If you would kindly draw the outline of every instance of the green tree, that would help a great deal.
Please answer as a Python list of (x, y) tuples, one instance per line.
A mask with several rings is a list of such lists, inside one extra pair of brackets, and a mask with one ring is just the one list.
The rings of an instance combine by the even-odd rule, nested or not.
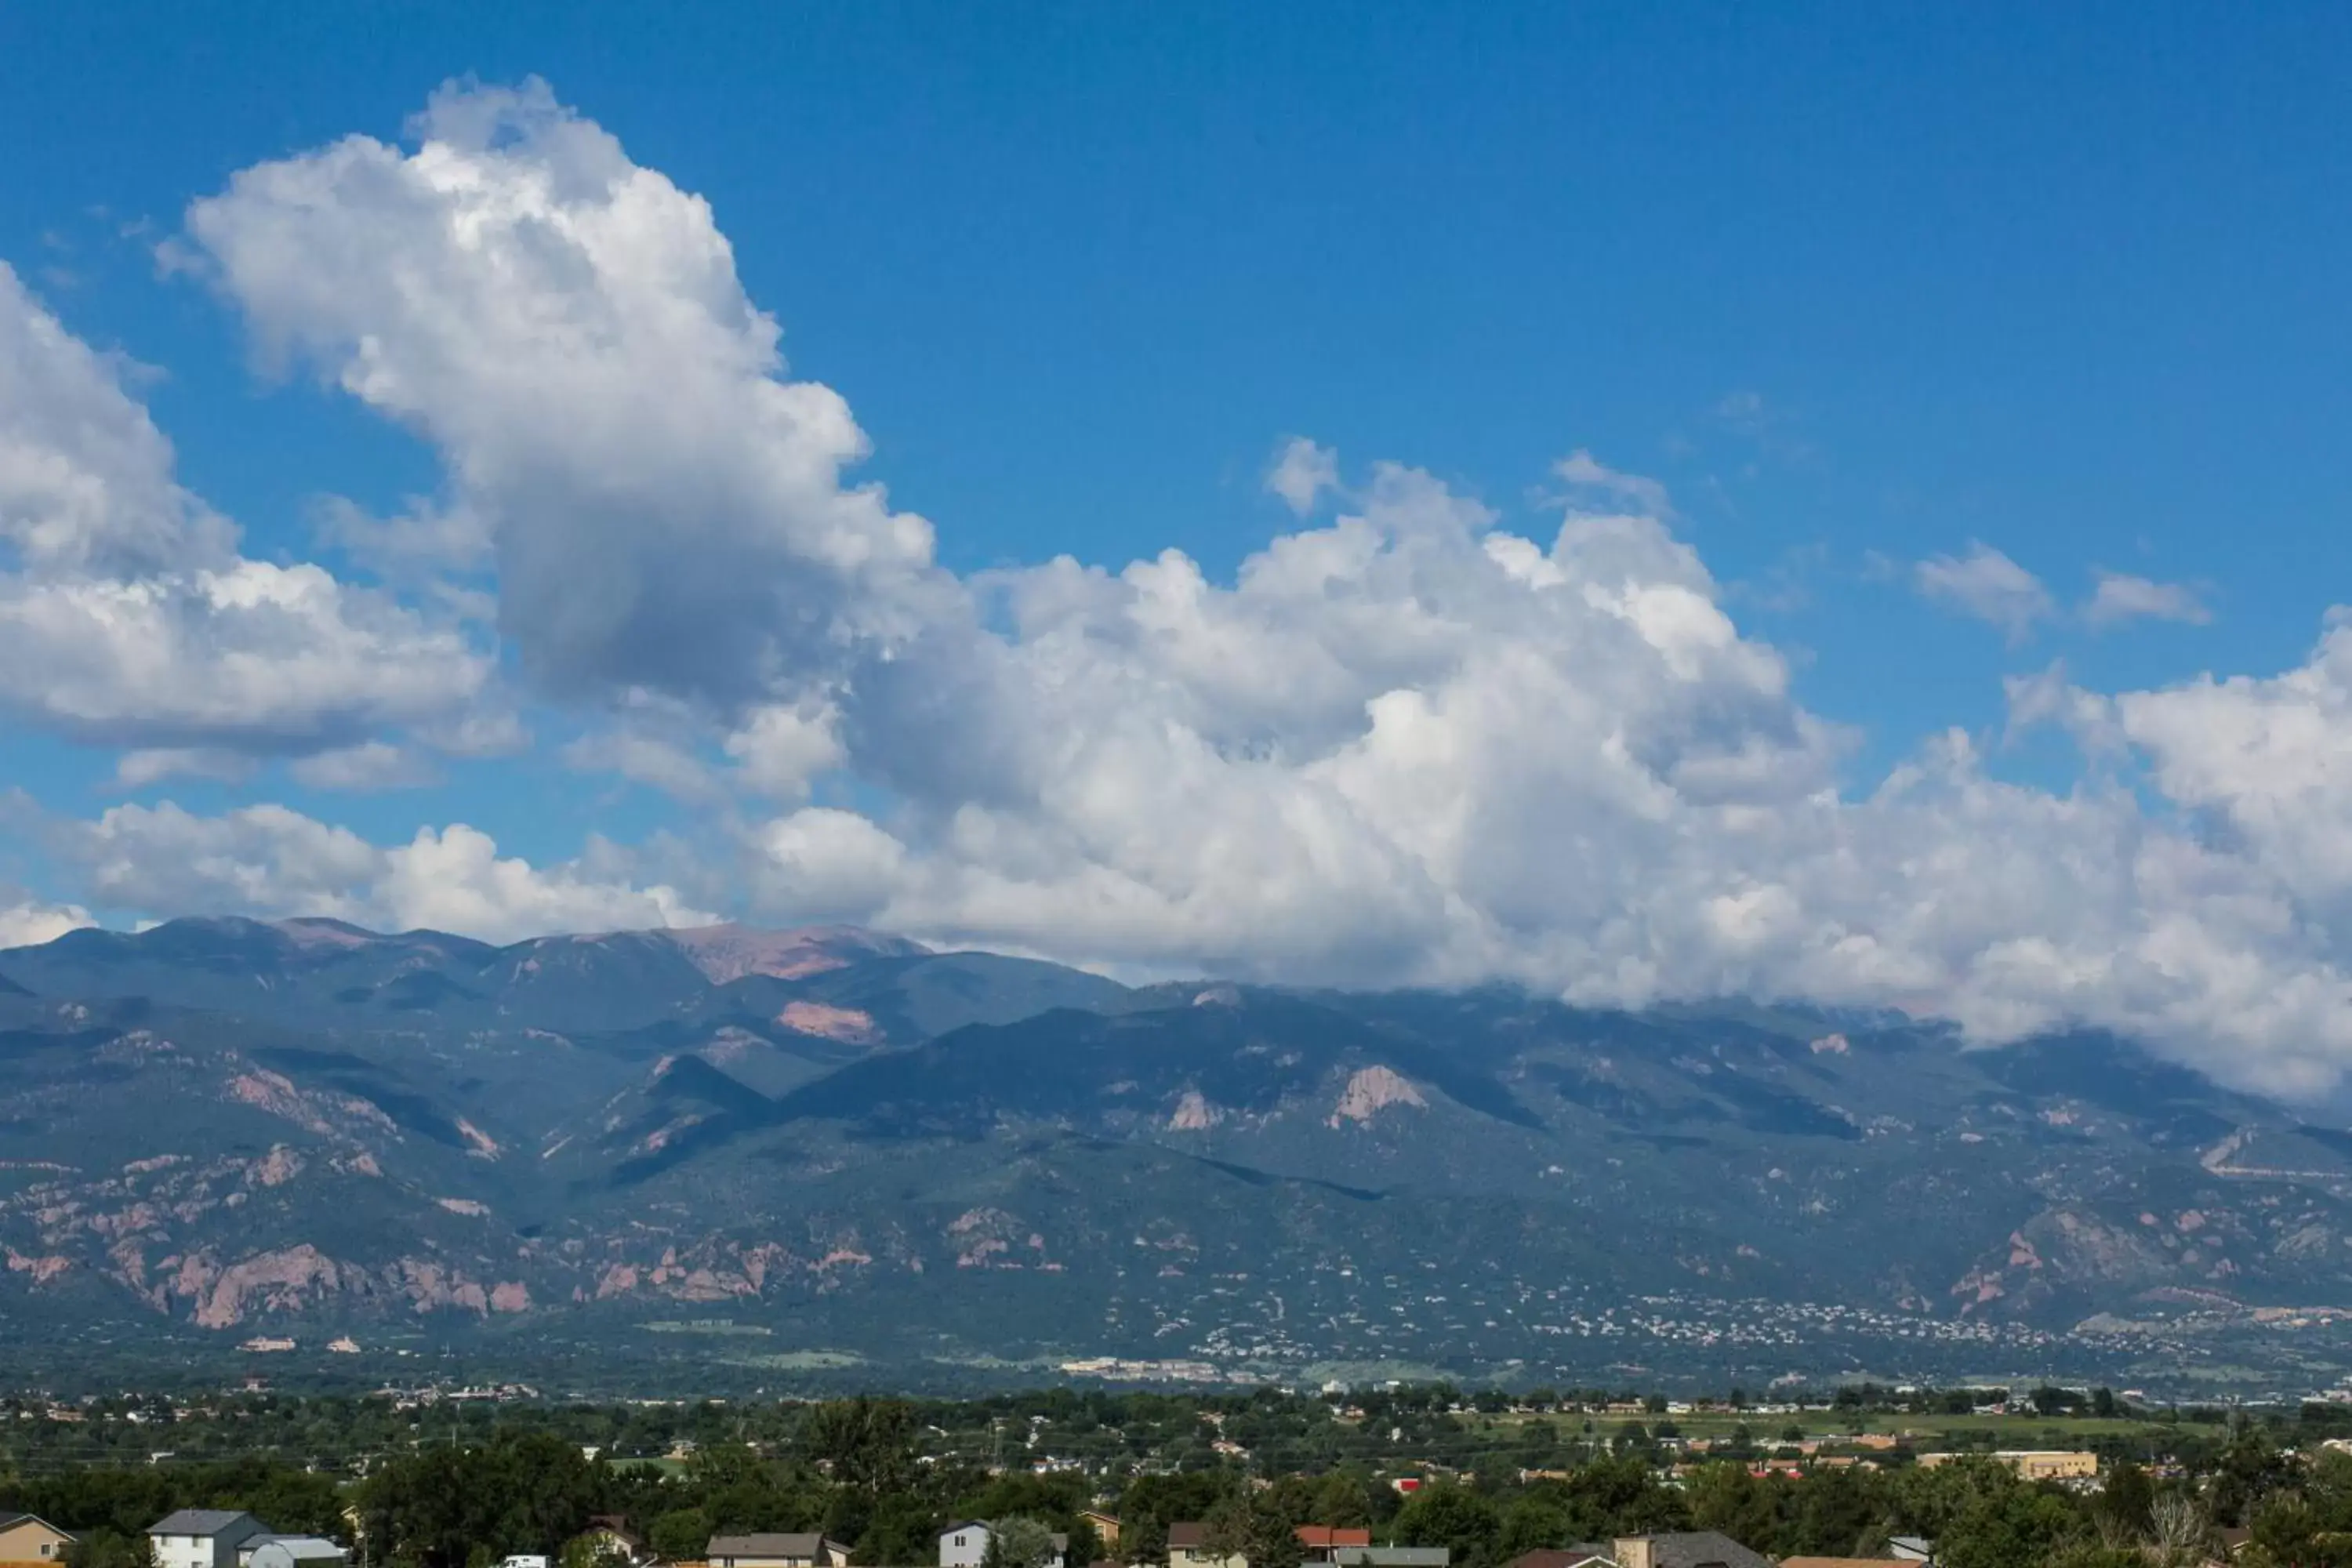
[(2234, 1432), (2220, 1456), (2210, 1491), (2211, 1519), (2224, 1525), (2239, 1525), (2263, 1498), (2294, 1479), (2294, 1467), (2263, 1426), (2246, 1421)]
[[(1360, 1475), (1338, 1470), (1318, 1479), (1311, 1496), (1309, 1521), (1339, 1527), (1362, 1528), (1374, 1522), (1368, 1488), (1379, 1484)], [(1392, 1497), (1384, 1487), (1380, 1490)]]
[(1661, 1485), (1644, 1462), (1630, 1456), (1596, 1459), (1576, 1468), (1566, 1486), (1570, 1522), (1570, 1540), (1592, 1540), (1685, 1529), (1689, 1527), (1689, 1511), (1683, 1494)]
[(861, 1564), (911, 1564), (931, 1562), (937, 1551), (939, 1532), (945, 1521), (919, 1497), (905, 1492), (886, 1493), (877, 1500), (866, 1528), (856, 1543), (855, 1560)]
[(67, 1549), (67, 1568), (154, 1568), (151, 1542), (145, 1534), (130, 1535), (115, 1530), (102, 1528), (86, 1531)]
[(1773, 1484), (1755, 1476), (1746, 1466), (1732, 1462), (1708, 1463), (1692, 1479), (1685, 1490), (1694, 1528), (1717, 1531), (1759, 1552), (1769, 1550), (1779, 1536), (1779, 1510)]
[(2100, 1491), (2091, 1508), (2102, 1524), (2119, 1538), (2136, 1540), (2148, 1534), (2155, 1490), (2146, 1470), (2126, 1461), (2114, 1467), (2105, 1478)]
[[(1849, 1468), (1815, 1471), (1800, 1483), (1777, 1483), (1779, 1496), (1783, 1500), (1781, 1532), (1772, 1549), (1787, 1553), (1799, 1552), (1829, 1555), (1867, 1555), (1880, 1551), (1888, 1533), (1889, 1505), (1883, 1481), (1875, 1472)], [(1750, 1542), (1763, 1550), (1766, 1543)]]
[(2059, 1549), (2044, 1560), (2045, 1568), (2150, 1568), (2150, 1558), (2139, 1547), (2086, 1542)]
[(1501, 1533), (1497, 1547), (1497, 1556), (1506, 1562), (1530, 1551), (1565, 1546), (1570, 1538), (1568, 1509), (1561, 1490), (1555, 1486), (1529, 1489), (1513, 1500), (1504, 1510)]
[(905, 1401), (861, 1396), (819, 1404), (809, 1417), (806, 1437), (811, 1451), (823, 1461), (835, 1482), (871, 1493), (902, 1488), (912, 1464), (913, 1407)]
[(1211, 1513), (1205, 1522), (1204, 1547), (1218, 1557), (1240, 1557), (1249, 1568), (1297, 1568), (1305, 1553), (1293, 1524), (1271, 1491), (1255, 1491), (1229, 1499)]
[(989, 1521), (990, 1539), (983, 1559), (983, 1568), (1048, 1568), (1055, 1554), (1051, 1531), (1040, 1521), (1021, 1516), (1012, 1516)]
[(556, 1555), (569, 1539), (582, 1532), (612, 1488), (609, 1468), (583, 1458), (579, 1447), (549, 1431), (502, 1433), (481, 1449), (428, 1449), (388, 1464), (358, 1489), (360, 1529), (378, 1557), (430, 1568), (461, 1568), (478, 1546), (488, 1549), (494, 1557), (518, 1553)]
[(702, 1560), (713, 1532), (709, 1517), (700, 1508), (672, 1509), (655, 1517), (648, 1531), (647, 1543), (659, 1559), (669, 1562)]
[(1168, 1554), (1167, 1540), (1168, 1521), (1154, 1515), (1123, 1517), (1118, 1545), (1118, 1558), (1123, 1563), (1138, 1566), (1165, 1563)]
[(1450, 1549), (1454, 1568), (1488, 1568), (1499, 1560), (1502, 1520), (1495, 1502), (1469, 1489), (1450, 1482), (1423, 1488), (1409, 1500), (1392, 1521), (1391, 1531), (1398, 1543), (1414, 1546), (1442, 1546)]
[(629, 1568), (628, 1555), (605, 1532), (591, 1531), (575, 1536), (565, 1543), (557, 1561), (561, 1568)]

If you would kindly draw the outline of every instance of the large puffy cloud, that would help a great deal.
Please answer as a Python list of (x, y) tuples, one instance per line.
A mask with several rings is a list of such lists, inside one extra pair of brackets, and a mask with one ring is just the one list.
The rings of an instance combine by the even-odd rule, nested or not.
[(71, 931), (94, 923), (88, 910), (76, 906), (47, 902), (0, 888), (0, 949), (46, 943)]
[(226, 912), (333, 917), (380, 929), (435, 928), (501, 942), (553, 931), (592, 931), (710, 923), (718, 917), (696, 909), (669, 885), (638, 880), (626, 853), (597, 842), (579, 860), (540, 868), (518, 858), (500, 858), (491, 837), (464, 824), (420, 828), (410, 843), (385, 848), (279, 805), (253, 805), (216, 816), (198, 816), (168, 803), (155, 807), (125, 805), (88, 822), (52, 821), (46, 826), (51, 853), (74, 866), (95, 901), (118, 908), (180, 913)]
[(1657, 519), (1570, 510), (1549, 546), (1499, 531), (1423, 477), (1391, 468), (1374, 478), (1363, 514), (1280, 541), (1219, 588), (1177, 556), (1105, 574), (1062, 563), (1007, 580), (1013, 628), (1003, 637), (951, 633), (952, 657), (901, 656), (852, 703), (857, 763), (903, 798), (893, 829), (834, 808), (803, 808), (758, 836), (772, 903), (1109, 963), (1350, 982), (1517, 979), (1599, 1005), (1738, 994), (1887, 1005), (1951, 1017), (1987, 1040), (2091, 1022), (2151, 1038), (2234, 1079), (2294, 1094), (2323, 1090), (2352, 1056), (2352, 988), (2326, 911), (2352, 883), (2352, 812), (2342, 805), (2352, 627), (2333, 634), (2311, 667), (2275, 682), (2205, 683), (2111, 700), (2074, 692), (2138, 748), (2170, 800), (2228, 822), (2224, 837), (2146, 809), (2123, 783), (2055, 795), (1995, 779), (1969, 737), (1948, 734), (1859, 799), (1834, 787), (1842, 737), (1791, 700), (1781, 658), (1736, 632), (1702, 566)]
[[(417, 121), (413, 149), (361, 138), (247, 172), (191, 213), (190, 228), (266, 349), (301, 360), (440, 452), (449, 492), (415, 515), (463, 525), (361, 530), (376, 542), (488, 542), (502, 626), (547, 691), (587, 698), (613, 718), (572, 754), (694, 796), (721, 787), (782, 802), (769, 821), (738, 820), (753, 906), (780, 916), (835, 915), (1141, 971), (1211, 970), (1338, 983), (1516, 979), (1594, 1003), (1734, 993), (1891, 1005), (1954, 1017), (1986, 1040), (2083, 1022), (2134, 1031), (2242, 1082), (2313, 1092), (2352, 1062), (2352, 995), (2339, 913), (2352, 874), (2344, 790), (2346, 632), (2289, 676), (2116, 696), (2075, 691), (2058, 672), (2012, 688), (2019, 722), (2058, 717), (2105, 748), (2091, 777), (2063, 795), (2000, 781), (1967, 735), (1944, 736), (1874, 788), (1842, 788), (1843, 732), (1794, 700), (1784, 658), (1736, 626), (1657, 484), (1577, 452), (1560, 465), (1561, 508), (1539, 531), (1517, 530), (1419, 472), (1389, 466), (1346, 488), (1334, 453), (1294, 442), (1271, 471), (1276, 494), (1303, 511), (1339, 493), (1344, 515), (1276, 540), (1225, 584), (1175, 551), (1110, 572), (1066, 559), (960, 583), (933, 563), (929, 526), (842, 479), (865, 443), (839, 396), (783, 377), (775, 324), (746, 300), (709, 209), (537, 88), (445, 90)], [(111, 900), (294, 910), (496, 930), (650, 920), (733, 897), (717, 879), (677, 894), (597, 863), (537, 872), (457, 827), (383, 850), (304, 819), (261, 808), (215, 820), (119, 812), (83, 830), (79, 862)], [(1920, 589), (2021, 637), (2056, 611), (2046, 587), (2001, 552), (1982, 544), (1917, 568)]]
[(1112, 575), (1066, 561), (997, 581), (1010, 631), (990, 636), (960, 622), (868, 673), (848, 694), (845, 726), (857, 766), (898, 794), (913, 857), (870, 846), (903, 879), (884, 917), (1106, 960), (1335, 977), (1518, 973), (1555, 984), (1582, 963), (1594, 931), (1617, 921), (1699, 811), (1730, 820), (1830, 790), (1840, 736), (1790, 702), (1783, 661), (1736, 634), (1696, 558), (1652, 518), (1578, 511), (1549, 548), (1492, 529), (1489, 516), (1419, 474), (1391, 467), (1374, 475), (1363, 512), (1277, 542), (1222, 588), (1173, 552)]
[(2122, 694), (2112, 704), (2121, 731), (2148, 757), (2154, 781), (2167, 798), (2204, 816), (2220, 843), (2275, 872), (2301, 898), (2339, 918), (2352, 911), (2352, 620), (2339, 610), (2309, 662), (2276, 679), (2205, 678), (2168, 689)]
[(496, 559), (501, 627), (535, 676), (561, 693), (638, 686), (733, 708), (824, 661), (839, 642), (906, 626), (933, 585), (930, 526), (840, 477), (867, 447), (844, 400), (824, 385), (783, 379), (777, 324), (747, 300), (707, 204), (628, 160), (615, 140), (532, 83), (520, 89), (446, 88), (416, 120), (414, 153), (363, 137), (247, 171), (189, 213), (189, 229), (269, 351), (307, 360), (368, 406), (418, 431), (443, 453), (454, 495), (444, 511), (487, 533)]
[(220, 567), (231, 560), (234, 531), (175, 483), (171, 446), (121, 383), (124, 365), (101, 357), (71, 334), (34, 299), (13, 269), (0, 263), (0, 536), (26, 569), (123, 575), (190, 565)]
[(82, 741), (168, 752), (300, 752), (351, 742), (382, 727), (444, 721), (482, 690), (489, 665), (458, 633), (380, 595), (350, 587), (312, 563), (271, 563), (238, 555), (236, 530), (175, 482), (172, 447), (122, 384), (123, 368), (75, 338), (0, 263), (0, 710)]

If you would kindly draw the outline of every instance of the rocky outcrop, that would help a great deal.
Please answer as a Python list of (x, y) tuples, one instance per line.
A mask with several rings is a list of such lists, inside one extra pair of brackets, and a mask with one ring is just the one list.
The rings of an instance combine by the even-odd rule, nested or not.
[(840, 1007), (810, 1001), (796, 1000), (787, 1004), (778, 1015), (775, 1022), (796, 1032), (855, 1045), (872, 1045), (880, 1043), (881, 1034), (871, 1015), (862, 1010)]
[(282, 1118), (316, 1135), (331, 1138), (351, 1137), (363, 1130), (381, 1134), (396, 1134), (397, 1130), (390, 1117), (379, 1107), (361, 1096), (341, 1092), (304, 1089), (280, 1072), (254, 1068), (230, 1077), (224, 1087), (227, 1099)]
[(1373, 1066), (1352, 1073), (1328, 1120), (1328, 1125), (1337, 1129), (1345, 1121), (1367, 1125), (1384, 1108), (1398, 1106), (1426, 1109), (1428, 1101), (1418, 1089), (1386, 1066)]
[(274, 1145), (268, 1156), (247, 1167), (248, 1180), (262, 1187), (277, 1187), (293, 1180), (300, 1174), (306, 1165), (301, 1156), (285, 1145)]
[(403, 1258), (394, 1267), (402, 1287), (418, 1313), (457, 1308), (485, 1316), (489, 1309), (488, 1293), (481, 1284), (436, 1259)]
[(342, 1285), (341, 1270), (335, 1262), (308, 1244), (257, 1254), (224, 1268), (206, 1251), (182, 1258), (171, 1293), (194, 1301), (192, 1319), (200, 1327), (223, 1330), (244, 1322), (255, 1311), (293, 1311), (310, 1306), (319, 1295), (334, 1293)]
[(1187, 1090), (1181, 1097), (1167, 1123), (1171, 1131), (1205, 1131), (1217, 1125), (1223, 1118), (1223, 1110), (1213, 1104), (1198, 1090)]
[(12, 1248), (6, 1252), (6, 1265), (9, 1272), (26, 1274), (34, 1285), (45, 1285), (68, 1272), (73, 1267), (73, 1260), (62, 1256), (29, 1257), (19, 1253)]

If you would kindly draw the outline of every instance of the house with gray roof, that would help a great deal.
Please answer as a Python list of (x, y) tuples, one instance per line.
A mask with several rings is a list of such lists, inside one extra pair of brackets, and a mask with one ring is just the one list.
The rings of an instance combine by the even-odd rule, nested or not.
[(45, 1564), (60, 1563), (78, 1538), (33, 1514), (17, 1512), (0, 1512), (0, 1568), (41, 1568)]
[[(978, 1568), (985, 1560), (993, 1532), (987, 1521), (961, 1521), (950, 1523), (940, 1534), (939, 1568)], [(1050, 1536), (1052, 1554), (1047, 1568), (1068, 1568), (1068, 1535), (1054, 1531)], [(1185, 1526), (1173, 1524), (1169, 1527), (1171, 1565), (1181, 1568), (1181, 1559), (1174, 1549), (1178, 1534)]]
[(241, 1545), (238, 1552), (239, 1568), (348, 1568), (349, 1552), (339, 1542), (318, 1536), (268, 1534), (253, 1538)]
[(1612, 1544), (1617, 1568), (1774, 1568), (1769, 1560), (1718, 1531), (1706, 1531), (1665, 1533), (1618, 1538)]
[(156, 1568), (239, 1568), (239, 1549), (251, 1540), (274, 1534), (265, 1523), (249, 1513), (237, 1510), (185, 1509), (171, 1513), (149, 1527), (148, 1534)]
[(848, 1548), (817, 1532), (764, 1532), (712, 1537), (705, 1553), (710, 1568), (842, 1568), (848, 1561)]

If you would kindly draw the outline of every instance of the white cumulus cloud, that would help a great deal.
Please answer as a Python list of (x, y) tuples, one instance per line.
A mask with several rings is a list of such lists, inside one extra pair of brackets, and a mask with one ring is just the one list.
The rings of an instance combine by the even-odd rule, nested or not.
[(74, 905), (50, 903), (18, 895), (14, 897), (0, 896), (0, 950), (47, 943), (73, 930), (95, 924), (89, 911)]
[(2056, 603), (2041, 580), (2003, 552), (1979, 542), (1972, 542), (1962, 555), (1936, 555), (1916, 563), (1913, 574), (1917, 590), (1925, 596), (1996, 626), (2012, 642), (2023, 641), (2036, 624), (2056, 614)]
[(1325, 491), (1335, 489), (1339, 481), (1336, 453), (1304, 437), (1293, 437), (1283, 444), (1265, 480), (1267, 489), (1282, 500), (1295, 514), (1303, 516), (1312, 511)]
[[(1967, 735), (1940, 736), (1881, 781), (1850, 780), (1848, 734), (1796, 700), (1786, 658), (1738, 626), (1659, 483), (1575, 450), (1558, 466), (1559, 504), (1535, 523), (1506, 518), (1414, 468), (1378, 463), (1344, 486), (1338, 456), (1310, 443), (1285, 447), (1272, 482), (1304, 514), (1337, 493), (1338, 515), (1275, 538), (1223, 581), (1175, 549), (1115, 568), (1066, 558), (960, 580), (935, 563), (929, 525), (843, 479), (866, 441), (838, 395), (784, 376), (776, 323), (747, 300), (711, 210), (536, 85), (439, 93), (404, 148), (362, 137), (247, 171), (191, 213), (190, 230), (265, 350), (291, 357), (433, 445), (446, 487), (406, 528), (354, 525), (370, 545), (427, 555), (488, 541), (500, 626), (545, 693), (588, 707), (594, 727), (572, 759), (690, 795), (715, 787), (751, 803), (715, 815), (701, 871), (597, 845), (569, 864), (531, 867), (458, 825), (387, 848), (276, 806), (208, 817), (131, 805), (52, 832), (88, 902), (162, 911), (234, 907), (505, 933), (691, 920), (736, 898), (776, 918), (842, 917), (1107, 966), (1371, 984), (1510, 979), (1593, 1005), (1738, 994), (1896, 1005), (1952, 1018), (1986, 1041), (2081, 1024), (2131, 1032), (2242, 1083), (2311, 1093), (2352, 1064), (2352, 824), (2345, 802), (2352, 630), (2331, 629), (2308, 666), (2269, 679), (2214, 678), (2154, 692), (2083, 692), (2059, 670), (2011, 686), (2012, 722), (2063, 721), (2105, 750), (2083, 784), (2061, 792), (2001, 780)], [(1918, 589), (2020, 639), (2057, 610), (2039, 578), (1979, 543), (1914, 568)]]
[(625, 853), (598, 842), (578, 860), (543, 867), (499, 854), (491, 837), (464, 824), (420, 828), (409, 843), (384, 847), (280, 805), (260, 804), (210, 817), (166, 805), (117, 806), (92, 821), (50, 820), (46, 832), (51, 852), (77, 868), (93, 900), (110, 907), (158, 914), (233, 912), (273, 916), (328, 916), (384, 930), (438, 929), (499, 942), (553, 931), (593, 931), (711, 923), (718, 917), (698, 910), (667, 884), (638, 881)]
[[(448, 87), (415, 121), (413, 152), (362, 136), (245, 172), (189, 212), (188, 228), (268, 353), (302, 360), (373, 410), (417, 431), (442, 454), (451, 495), (426, 516), (464, 519), (462, 539), (487, 538), (498, 576), (499, 628), (548, 689), (576, 695), (633, 686), (738, 709), (827, 663), (841, 641), (905, 626), (934, 579), (929, 524), (889, 507), (879, 489), (842, 482), (867, 444), (843, 399), (824, 385), (785, 379), (777, 323), (748, 300), (707, 203), (628, 159), (615, 140), (533, 82), (517, 89)], [(395, 532), (437, 543), (447, 531), (436, 524)]]
[(2208, 625), (2212, 614), (2195, 590), (2184, 584), (2160, 582), (2141, 576), (2104, 571), (2098, 572), (2094, 594), (2082, 606), (2083, 618), (2094, 627), (2107, 627), (2137, 619), (2153, 619), (2192, 625)]
[(239, 556), (235, 528), (175, 483), (172, 448), (121, 382), (121, 368), (73, 336), (0, 263), (0, 711), (89, 743), (137, 747), (158, 758), (238, 752), (294, 754), (350, 742), (380, 728), (435, 721), (473, 700), (488, 679), (488, 661), (459, 635), (387, 598), (344, 584), (313, 563), (279, 564)]

